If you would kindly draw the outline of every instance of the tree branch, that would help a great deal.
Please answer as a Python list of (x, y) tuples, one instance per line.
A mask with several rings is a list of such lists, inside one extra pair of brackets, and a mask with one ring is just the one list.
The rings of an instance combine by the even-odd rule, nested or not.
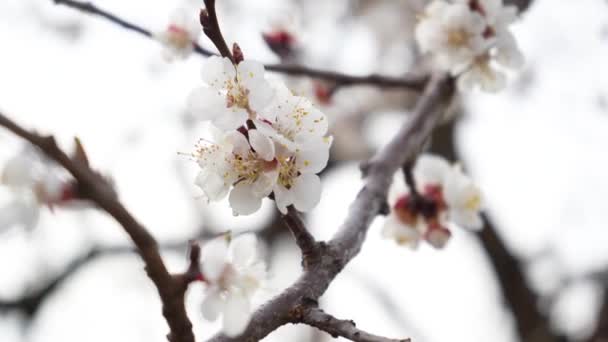
[(282, 325), (289, 323), (297, 323), (302, 311), (321, 297), (334, 279), (350, 261), (359, 253), (369, 227), (374, 218), (379, 214), (386, 200), (386, 195), (394, 174), (404, 162), (413, 158), (420, 149), (420, 145), (426, 140), (441, 117), (441, 112), (437, 110), (440, 104), (453, 94), (453, 80), (442, 74), (432, 77), (416, 105), (411, 117), (387, 146), (378, 152), (365, 166), (365, 184), (350, 207), (347, 219), (334, 237), (326, 244), (320, 244), (321, 257), (307, 268), (297, 281), (277, 296), (259, 308), (253, 315), (247, 328), (240, 338), (230, 338), (220, 334), (209, 340), (214, 342), (235, 341), (258, 341)]
[(6, 128), (39, 148), (48, 156), (70, 172), (77, 182), (83, 197), (92, 201), (114, 218), (124, 229), (136, 246), (145, 264), (145, 270), (157, 289), (163, 305), (163, 314), (170, 328), (169, 340), (173, 342), (194, 342), (194, 336), (192, 330), (192, 325), (186, 313), (184, 299), (186, 288), (183, 283), (169, 273), (160, 255), (157, 242), (152, 236), (127, 210), (119, 201), (111, 184), (99, 174), (81, 162), (72, 159), (58, 147), (52, 136), (43, 136), (27, 131), (0, 113), (0, 125)]
[(319, 308), (313, 307), (304, 312), (300, 322), (309, 325), (326, 332), (335, 338), (339, 337), (343, 337), (356, 342), (410, 342), (410, 339), (392, 339), (379, 336), (368, 333), (357, 328), (355, 323), (351, 320), (344, 320), (338, 319), (326, 313)]
[(319, 245), (315, 239), (311, 234), (306, 227), (297, 211), (293, 206), (289, 206), (287, 214), (282, 216), (283, 219), (287, 225), (295, 239), (296, 242), (302, 253), (302, 267), (307, 268), (311, 264), (317, 261), (320, 252)]
[(200, 21), (205, 34), (214, 44), (222, 56), (230, 59), (233, 64), (237, 64), (235, 59), (230, 50), (221, 32), (215, 7), (215, 0), (204, 0), (205, 8), (200, 13)]
[[(418, 75), (408, 74), (401, 77), (391, 77), (376, 75), (356, 76), (315, 69), (300, 65), (276, 64), (265, 64), (266, 70), (296, 76), (307, 76), (333, 82), (341, 86), (364, 85), (381, 87), (382, 88), (399, 88), (420, 91), (428, 79), (426, 75)], [(119, 17), (88, 2), (69, 0), (53, 0), (55, 4), (62, 5), (90, 14), (99, 16), (123, 28), (140, 34), (150, 39), (154, 39), (154, 35), (149, 30)], [(207, 57), (215, 54), (214, 53), (200, 46), (198, 43), (194, 43), (194, 50), (197, 54)]]

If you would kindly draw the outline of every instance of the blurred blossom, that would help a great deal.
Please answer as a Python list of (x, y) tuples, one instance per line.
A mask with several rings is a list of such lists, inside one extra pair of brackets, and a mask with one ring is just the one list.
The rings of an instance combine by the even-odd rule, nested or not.
[(72, 184), (62, 179), (58, 174), (57, 166), (32, 147), (28, 146), (7, 161), (3, 168), (1, 176), (2, 184), (11, 191), (12, 197), (9, 203), (0, 208), (0, 231), (19, 225), (27, 229), (33, 229), (38, 222), (40, 206), (47, 206), (51, 209), (55, 206), (61, 205), (73, 199), (75, 194)]
[(444, 0), (436, 0), (428, 5), (415, 31), (417, 40), (422, 52), (429, 53), (438, 67), (449, 72), (455, 76), (459, 75), (458, 84), (460, 89), (469, 90), (478, 85), (483, 91), (494, 92), (504, 89), (506, 82), (505, 74), (497, 68), (495, 64), (508, 68), (520, 68), (523, 64), (523, 58), (516, 41), (508, 27), (517, 19), (517, 9), (513, 6), (504, 6), (501, 0), (461, 0), (451, 3)]
[(242, 234), (229, 241), (227, 236), (222, 236), (204, 244), (202, 251), (202, 263), (203, 277), (206, 284), (205, 297), (202, 304), (203, 316), (208, 320), (215, 320), (222, 314), (222, 331), (229, 336), (238, 336), (244, 331), (251, 317), (251, 298), (262, 286), (266, 278), (266, 264), (259, 259), (256, 238), (253, 234)]
[(416, 189), (409, 189), (403, 181), (403, 175), (399, 171), (394, 178), (394, 182), (389, 195), (389, 203), (391, 210), (384, 224), (383, 235), (387, 238), (394, 239), (399, 245), (406, 245), (414, 249), (418, 246), (420, 241), (424, 240), (437, 248), (442, 248), (451, 237), (451, 233), (446, 227), (450, 221), (466, 229), (478, 230), (483, 226), (480, 215), (481, 205), (481, 196), (479, 190), (472, 180), (463, 173), (458, 165), (452, 166), (442, 157), (431, 155), (423, 155), (418, 158), (413, 171)]
[(165, 47), (163, 54), (167, 60), (182, 59), (188, 58), (194, 50), (194, 44), (199, 40), (202, 30), (199, 20), (200, 5), (198, 6), (194, 1), (183, 1), (173, 12), (169, 18), (169, 22), (163, 31), (156, 33), (156, 37)]

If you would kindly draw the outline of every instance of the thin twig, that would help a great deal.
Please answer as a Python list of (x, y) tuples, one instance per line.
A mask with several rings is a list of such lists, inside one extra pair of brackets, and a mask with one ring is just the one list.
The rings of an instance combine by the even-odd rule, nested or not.
[(301, 319), (302, 323), (315, 327), (318, 329), (326, 332), (335, 338), (339, 337), (343, 337), (356, 342), (410, 342), (410, 339), (392, 339), (368, 333), (357, 328), (355, 322), (351, 320), (344, 320), (338, 319), (326, 313), (319, 308), (314, 307), (305, 310)]
[(204, 0), (205, 9), (201, 10), (200, 15), (200, 21), (204, 32), (217, 48), (221, 56), (228, 58), (232, 61), (233, 64), (237, 64), (221, 32), (217, 16), (215, 5), (215, 0)]
[(172, 342), (194, 342), (194, 336), (192, 330), (192, 325), (185, 310), (184, 297), (186, 289), (181, 281), (169, 273), (160, 255), (158, 245), (154, 238), (127, 210), (118, 199), (112, 185), (99, 174), (83, 163), (72, 159), (58, 147), (52, 136), (42, 136), (26, 130), (0, 113), (0, 125), (6, 128), (39, 148), (48, 156), (70, 172), (77, 182), (84, 198), (91, 200), (115, 219), (124, 229), (136, 246), (145, 264), (146, 272), (157, 288), (163, 305), (163, 314), (170, 328), (168, 339)]
[[(358, 76), (343, 74), (335, 72), (315, 69), (300, 65), (278, 64), (265, 64), (267, 70), (280, 73), (297, 76), (306, 76), (333, 82), (338, 85), (343, 86), (362, 85), (375, 86), (383, 88), (397, 88), (413, 90), (421, 90), (428, 79), (428, 77), (424, 75), (407, 74), (400, 77), (392, 77), (376, 75)], [(99, 16), (126, 29), (140, 34), (151, 39), (155, 39), (151, 31), (98, 7), (88, 2), (69, 0), (53, 0), (55, 4), (62, 5), (90, 14)], [(197, 54), (207, 57), (216, 54), (199, 45), (198, 43), (194, 43), (194, 50)]]
[(308, 230), (302, 220), (297, 211), (293, 206), (289, 206), (287, 214), (282, 216), (295, 239), (296, 242), (302, 253), (302, 264), (305, 269), (319, 257), (319, 246), (315, 239)]

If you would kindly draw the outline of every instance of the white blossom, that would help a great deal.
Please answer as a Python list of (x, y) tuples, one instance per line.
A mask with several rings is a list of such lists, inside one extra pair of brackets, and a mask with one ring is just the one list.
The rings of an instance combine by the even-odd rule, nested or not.
[(235, 215), (245, 215), (253, 213), (261, 207), (262, 199), (270, 194), (278, 176), (277, 163), (275, 159), (274, 143), (268, 138), (253, 128), (248, 131), (248, 139), (240, 131), (216, 132), (217, 142), (203, 141), (194, 154), (198, 161), (201, 170), (196, 180), (196, 184), (202, 189), (208, 199), (214, 201), (222, 199), (230, 192), (229, 201)]
[(21, 226), (27, 229), (31, 229), (36, 226), (39, 218), (41, 206), (52, 207), (61, 203), (65, 198), (67, 190), (72, 189), (59, 176), (54, 169), (54, 165), (32, 148), (27, 148), (7, 161), (1, 173), (1, 183), (11, 191), (11, 201), (0, 208), (0, 232), (13, 226)]
[(274, 95), (274, 91), (264, 77), (264, 66), (258, 62), (247, 60), (241, 62), (236, 66), (227, 58), (212, 56), (205, 61), (202, 73), (202, 78), (206, 85), (195, 89), (190, 96), (188, 101), (190, 110), (197, 116), (205, 120), (210, 120), (219, 128), (225, 130), (232, 130), (244, 125), (248, 119), (255, 119), (257, 113), (269, 105)]
[(194, 45), (198, 40), (201, 34), (202, 30), (199, 20), (199, 8), (192, 3), (184, 3), (174, 10), (169, 19), (169, 22), (163, 31), (156, 33), (156, 37), (165, 47), (164, 55), (167, 60), (172, 60), (176, 58), (186, 59), (194, 50)]
[(415, 192), (405, 184), (402, 172), (397, 172), (389, 192), (388, 202), (390, 207), (390, 211), (385, 221), (382, 232), (383, 236), (394, 240), (400, 245), (405, 245), (415, 249), (423, 239), (435, 248), (443, 248), (451, 237), (451, 231), (447, 227), (450, 222), (464, 228), (476, 230), (482, 227), (480, 212), (481, 208), (481, 196), (478, 188), (469, 177), (464, 174), (458, 165), (452, 166), (443, 157), (425, 154), (419, 157), (412, 171), (415, 184)]
[(486, 27), (484, 19), (480, 14), (470, 10), (468, 5), (463, 3), (448, 3), (442, 0), (434, 0), (427, 8), (416, 28), (415, 34), (422, 53), (430, 53), (440, 68), (451, 71), (455, 75), (470, 63), (472, 59), (486, 48), (483, 33)]
[(203, 245), (201, 257), (203, 278), (207, 285), (202, 306), (203, 317), (208, 320), (215, 320), (222, 314), (222, 331), (227, 335), (233, 337), (240, 335), (247, 326), (251, 317), (251, 299), (261, 287), (266, 279), (266, 266), (260, 259), (258, 255), (256, 237), (252, 234), (243, 234), (235, 238), (229, 243), (225, 236), (213, 240)]
[(469, 90), (478, 86), (481, 90), (489, 92), (496, 92), (503, 89), (506, 84), (506, 77), (503, 68), (516, 69), (523, 67), (524, 58), (509, 27), (517, 18), (517, 10), (515, 6), (505, 6), (502, 0), (457, 0), (451, 3), (444, 0), (436, 0), (428, 5), (416, 29), (416, 37), (422, 52), (429, 53), (439, 68), (451, 72), (453, 76), (458, 76), (458, 87), (462, 90)]

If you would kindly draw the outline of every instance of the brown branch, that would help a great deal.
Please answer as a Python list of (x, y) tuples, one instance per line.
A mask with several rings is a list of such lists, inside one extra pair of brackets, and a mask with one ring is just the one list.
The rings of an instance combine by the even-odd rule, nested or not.
[(43, 136), (27, 131), (0, 113), (0, 125), (36, 146), (50, 158), (69, 171), (76, 180), (84, 198), (91, 200), (115, 219), (124, 229), (136, 246), (145, 264), (145, 270), (157, 289), (163, 305), (163, 314), (170, 328), (169, 340), (173, 342), (194, 342), (194, 336), (192, 330), (192, 325), (186, 313), (184, 299), (186, 288), (183, 282), (169, 273), (160, 255), (157, 242), (152, 236), (127, 210), (119, 201), (111, 184), (100, 175), (83, 163), (73, 160), (59, 148), (52, 136)]
[(293, 206), (289, 206), (287, 214), (282, 216), (283, 219), (287, 225), (295, 239), (296, 242), (302, 253), (302, 266), (306, 269), (311, 264), (317, 261), (320, 252), (319, 245), (315, 239), (311, 234), (306, 227), (297, 211)]
[(238, 64), (232, 54), (221, 32), (215, 7), (215, 0), (204, 0), (205, 8), (200, 13), (200, 21), (205, 35), (209, 38), (219, 51), (221, 56), (229, 58), (233, 64)]
[(277, 296), (262, 306), (254, 313), (250, 322), (242, 337), (230, 338), (223, 335), (218, 335), (209, 340), (214, 342), (227, 341), (258, 341), (284, 324), (297, 323), (303, 309), (316, 302), (325, 292), (333, 280), (342, 270), (360, 251), (370, 224), (379, 213), (384, 205), (388, 187), (391, 183), (393, 175), (406, 160), (411, 160), (419, 150), (422, 143), (426, 140), (441, 117), (441, 112), (437, 110), (440, 104), (453, 94), (453, 81), (444, 75), (436, 75), (430, 81), (417, 103), (411, 117), (387, 146), (382, 149), (365, 165), (366, 177), (364, 186), (351, 205), (347, 219), (334, 237), (326, 244), (320, 244), (321, 257), (307, 268), (297, 281)]
[[(377, 75), (355, 76), (329, 71), (315, 69), (300, 65), (278, 64), (265, 64), (267, 70), (280, 73), (297, 76), (307, 76), (329, 81), (341, 86), (364, 85), (381, 87), (382, 88), (399, 88), (413, 90), (421, 90), (428, 79), (426, 75), (412, 75), (408, 74), (401, 77), (389, 77)], [(62, 5), (90, 14), (99, 16), (123, 28), (137, 33), (151, 39), (155, 39), (151, 31), (100, 8), (88, 2), (72, 0), (53, 0), (55, 4)], [(214, 53), (200, 46), (198, 43), (194, 43), (194, 50), (197, 54), (207, 57), (215, 54)]]
[(304, 311), (301, 320), (302, 323), (309, 325), (326, 332), (335, 338), (339, 337), (343, 337), (356, 342), (410, 342), (410, 339), (392, 339), (371, 334), (357, 328), (355, 322), (351, 320), (344, 320), (338, 319), (326, 313), (323, 310), (313, 307)]

